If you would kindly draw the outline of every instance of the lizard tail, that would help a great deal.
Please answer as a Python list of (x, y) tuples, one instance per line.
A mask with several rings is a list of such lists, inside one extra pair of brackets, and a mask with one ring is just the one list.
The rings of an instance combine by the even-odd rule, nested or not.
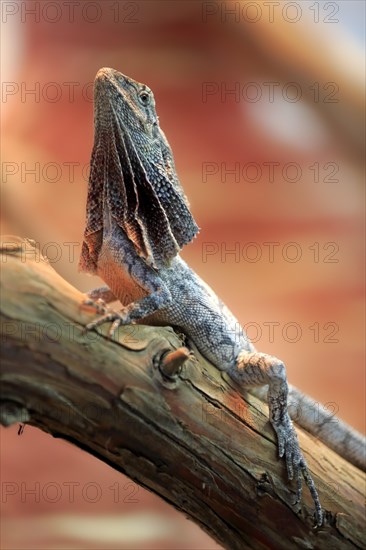
[[(335, 404), (329, 404), (328, 410), (318, 402), (307, 396), (293, 386), (289, 384), (288, 405), (289, 414), (293, 421), (318, 438), (335, 452), (360, 469), (366, 472), (366, 438), (347, 424), (335, 416)], [(255, 395), (263, 401), (267, 401), (267, 387), (251, 388), (250, 392)]]

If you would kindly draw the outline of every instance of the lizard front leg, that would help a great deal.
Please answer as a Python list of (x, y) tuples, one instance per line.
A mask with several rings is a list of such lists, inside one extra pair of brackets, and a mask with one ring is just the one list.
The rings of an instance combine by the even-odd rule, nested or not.
[(102, 286), (87, 292), (87, 299), (83, 300), (82, 305), (94, 307), (98, 314), (106, 314), (107, 310), (107, 304), (112, 302), (117, 301), (117, 297), (113, 293), (108, 286)]
[(301, 501), (302, 489), (302, 477), (304, 478), (314, 501), (315, 507), (316, 522), (319, 527), (322, 523), (323, 514), (318, 494), (304, 457), (300, 449), (296, 432), (287, 410), (288, 385), (285, 366), (282, 361), (273, 356), (258, 352), (248, 352), (243, 350), (239, 355), (235, 366), (229, 372), (230, 376), (235, 380), (246, 386), (268, 385), (268, 401), (271, 424), (276, 432), (278, 440), (279, 456), (285, 458), (286, 462), (288, 477), (291, 481), (295, 477), (297, 485), (297, 500)]
[(104, 304), (108, 304), (110, 303), (118, 300), (118, 298), (116, 297), (108, 286), (101, 286), (103, 287), (99, 287), (87, 292), (88, 299), (94, 302), (100, 301), (104, 303)]
[[(142, 261), (136, 261), (128, 265), (129, 276), (135, 284), (146, 292), (146, 296), (138, 300), (132, 302), (125, 306), (119, 311), (108, 311), (90, 323), (85, 327), (90, 330), (106, 322), (113, 322), (108, 335), (112, 336), (120, 325), (133, 323), (148, 316), (161, 309), (168, 306), (172, 300), (171, 294), (166, 285), (159, 276), (156, 271), (149, 267)], [(112, 301), (118, 298), (118, 292), (114, 293), (107, 287), (103, 287), (89, 293), (92, 297), (105, 296)]]

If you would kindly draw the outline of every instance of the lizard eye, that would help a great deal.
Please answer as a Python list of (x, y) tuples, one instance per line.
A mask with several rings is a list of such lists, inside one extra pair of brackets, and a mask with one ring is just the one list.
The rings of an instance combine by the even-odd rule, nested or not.
[(150, 100), (150, 96), (146, 91), (142, 91), (139, 95), (139, 99), (142, 104), (143, 105), (145, 106), (149, 104)]

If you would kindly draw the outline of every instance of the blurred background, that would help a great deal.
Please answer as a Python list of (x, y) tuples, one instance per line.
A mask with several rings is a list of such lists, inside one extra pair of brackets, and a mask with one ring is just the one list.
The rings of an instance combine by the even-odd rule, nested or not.
[[(364, 2), (259, 2), (142, 1), (60, 2), (1, 1), (2, 19), (1, 38), (2, 232), (33, 238), (63, 278), (85, 292), (101, 282), (78, 273), (77, 263), (84, 226), (88, 165), (93, 139), (92, 82), (99, 67), (110, 66), (148, 85), (154, 91), (160, 122), (174, 151), (177, 170), (202, 233), (183, 252), (183, 257), (217, 292), (244, 325), (258, 349), (281, 357), (286, 362), (289, 380), (363, 433), (365, 429), (363, 205), (364, 97)], [(215, 549), (219, 546), (191, 522), (160, 500), (96, 459), (66, 443), (27, 426), (20, 437), (16, 427), (1, 430), (2, 518), (1, 549), (59, 548), (110, 549), (124, 548)]]

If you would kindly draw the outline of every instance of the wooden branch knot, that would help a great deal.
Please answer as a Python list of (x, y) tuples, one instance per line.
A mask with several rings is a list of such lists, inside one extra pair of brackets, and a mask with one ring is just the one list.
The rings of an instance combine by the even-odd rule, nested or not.
[(157, 368), (162, 380), (163, 385), (171, 389), (175, 388), (177, 384), (179, 375), (182, 371), (183, 364), (194, 355), (185, 347), (181, 347), (172, 351), (171, 350), (165, 351), (154, 358), (153, 364)]

